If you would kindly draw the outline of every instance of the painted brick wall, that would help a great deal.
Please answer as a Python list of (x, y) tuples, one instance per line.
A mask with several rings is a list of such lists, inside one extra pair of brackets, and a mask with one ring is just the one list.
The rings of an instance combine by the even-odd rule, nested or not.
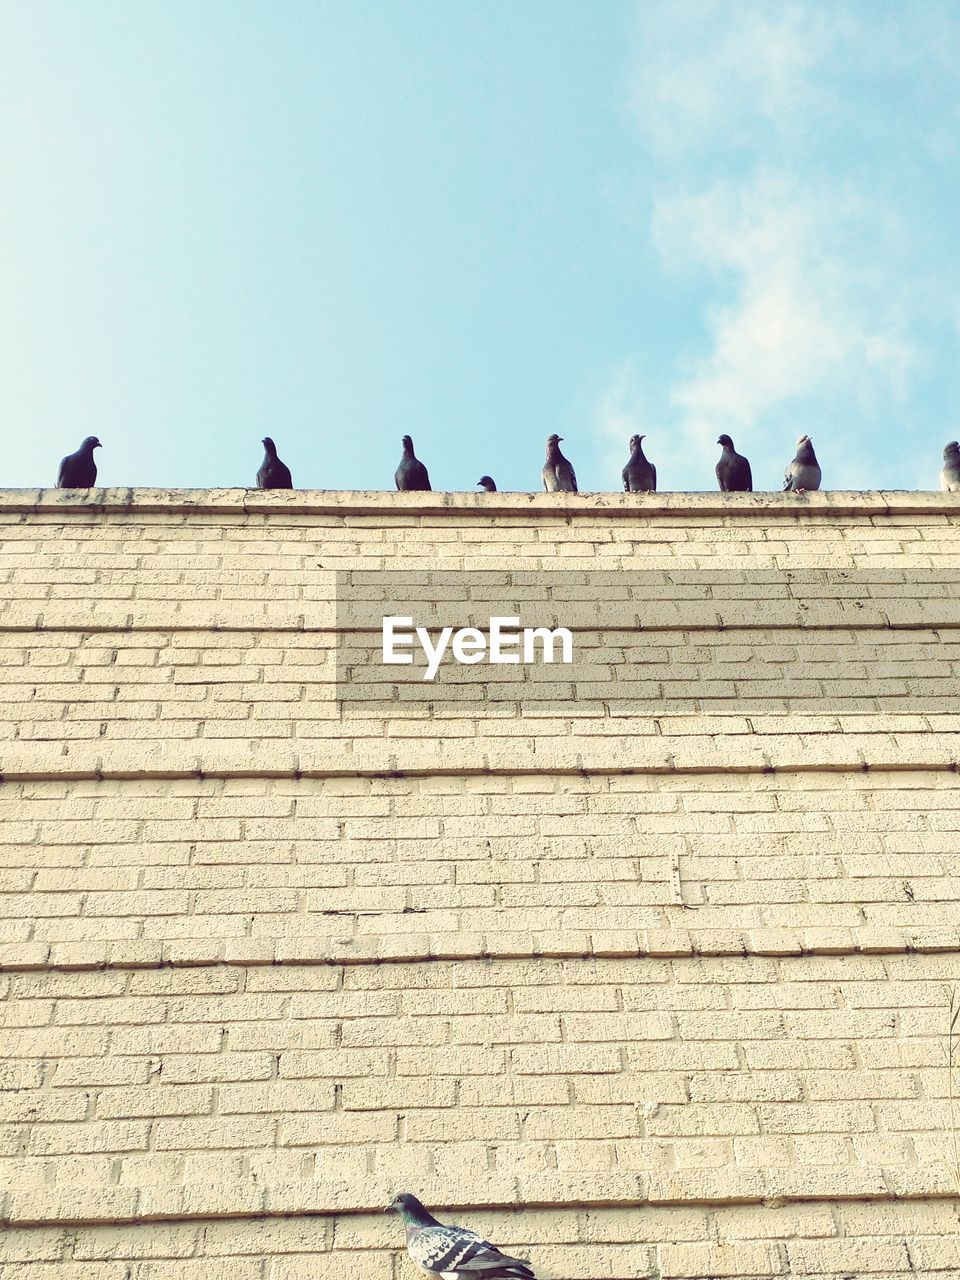
[[(555, 1280), (709, 1277), (960, 1275), (958, 1178), (944, 1058), (949, 992), (960, 983), (960, 682), (960, 499), (953, 495), (462, 495), (98, 492), (90, 505), (59, 493), (0, 493), (0, 978), (4, 1015), (0, 1094), (1, 1275), (73, 1280), (398, 1280), (415, 1274), (381, 1205), (403, 1188), (523, 1254)], [(346, 579), (466, 571), (482, 598), (516, 597), (521, 573), (561, 574), (583, 664), (572, 682), (556, 671), (475, 677), (462, 687), (343, 704), (338, 606)]]

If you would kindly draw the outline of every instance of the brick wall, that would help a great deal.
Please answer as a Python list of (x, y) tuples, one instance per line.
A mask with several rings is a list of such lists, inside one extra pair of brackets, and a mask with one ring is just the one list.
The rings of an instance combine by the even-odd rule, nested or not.
[[(960, 502), (954, 495), (453, 495), (99, 492), (88, 506), (60, 493), (0, 493), (0, 953), (3, 1012), (0, 1280), (15, 1274), (81, 1280), (400, 1280), (415, 1273), (382, 1206), (401, 1188), (524, 1254), (554, 1280), (708, 1277), (960, 1275), (958, 1185), (944, 1057), (949, 991), (960, 984), (958, 725)], [(475, 674), (464, 686), (343, 704), (336, 613), (346, 577), (465, 571), (484, 599), (516, 596), (521, 574), (560, 574), (585, 665), (574, 680), (533, 668), (512, 682)]]

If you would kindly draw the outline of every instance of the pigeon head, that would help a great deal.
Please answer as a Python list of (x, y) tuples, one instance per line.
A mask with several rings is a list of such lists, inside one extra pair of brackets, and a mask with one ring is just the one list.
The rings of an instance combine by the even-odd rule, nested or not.
[(813, 443), (808, 435), (804, 434), (799, 437), (797, 441), (797, 448), (800, 449)]
[(92, 453), (95, 448), (102, 447), (101, 443), (96, 436), (91, 436), (84, 439), (81, 446), (81, 450), (86, 453)]
[(276, 447), (272, 437), (264, 437), (261, 442), (264, 446), (268, 454), (272, 456), (276, 456)]
[(547, 446), (556, 446), (563, 438), (556, 434), (553, 434), (547, 437)]
[(947, 444), (944, 449), (944, 460), (955, 458), (960, 454), (960, 443), (953, 441)]
[(401, 442), (402, 446), (405, 451), (413, 452), (413, 443), (412, 438), (408, 435), (404, 435)]
[(629, 446), (632, 451), (639, 448), (645, 436), (636, 434), (630, 437)]
[(721, 446), (734, 452), (734, 445), (731, 437), (727, 434), (721, 434), (716, 442), (721, 445)]
[(496, 489), (495, 483), (489, 475), (483, 475), (476, 483), (480, 486), (489, 491), (495, 491)]
[(427, 1223), (432, 1223), (436, 1221), (428, 1212), (419, 1200), (410, 1193), (398, 1193), (386, 1208), (385, 1212), (399, 1214), (404, 1221), (409, 1221)]

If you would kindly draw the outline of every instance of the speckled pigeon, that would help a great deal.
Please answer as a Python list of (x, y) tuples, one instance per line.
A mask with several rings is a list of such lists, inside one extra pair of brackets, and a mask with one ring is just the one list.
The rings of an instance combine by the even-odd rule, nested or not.
[(485, 491), (490, 493), (497, 492), (497, 487), (493, 479), (488, 475), (482, 475), (478, 481), (477, 484), (482, 487)]
[(291, 471), (278, 457), (275, 443), (272, 438), (266, 437), (262, 440), (265, 450), (265, 454), (261, 465), (257, 473), (257, 488), (262, 490), (273, 489), (293, 489)]
[(396, 488), (401, 491), (430, 491), (431, 487), (427, 470), (424, 464), (415, 457), (412, 438), (406, 434), (402, 439), (403, 454), (395, 475)]
[(505, 1255), (470, 1229), (439, 1223), (412, 1194), (400, 1193), (393, 1200), (385, 1211), (399, 1213), (405, 1226), (408, 1257), (427, 1275), (448, 1280), (536, 1280), (535, 1274), (527, 1261)]
[(960, 444), (955, 440), (946, 445), (943, 455), (944, 464), (940, 474), (940, 484), (943, 491), (960, 492)]
[(722, 453), (715, 469), (719, 487), (722, 492), (753, 492), (752, 477), (750, 464), (746, 457), (737, 453), (731, 437), (723, 433), (716, 442), (722, 446)]
[(642, 447), (643, 435), (633, 435), (628, 443), (631, 451), (629, 460), (623, 469), (622, 476), (625, 492), (655, 492), (657, 483), (656, 468), (645, 456)]
[(548, 492), (563, 491), (576, 493), (578, 489), (574, 468), (570, 462), (562, 453), (558, 445), (562, 438), (555, 434), (548, 436), (546, 443), (546, 460), (541, 472), (544, 488)]
[(816, 457), (811, 438), (804, 434), (797, 440), (797, 453), (785, 471), (784, 490), (796, 493), (819, 490), (821, 482), (821, 469)]
[(97, 469), (94, 457), (94, 450), (102, 445), (96, 436), (91, 436), (84, 439), (78, 450), (62, 459), (58, 470), (57, 488), (81, 489), (93, 487), (96, 483)]

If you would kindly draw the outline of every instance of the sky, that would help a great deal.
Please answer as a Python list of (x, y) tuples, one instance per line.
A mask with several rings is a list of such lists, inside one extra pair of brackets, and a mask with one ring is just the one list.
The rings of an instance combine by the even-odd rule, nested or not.
[(663, 490), (715, 489), (716, 436), (727, 431), (753, 463), (755, 487), (777, 489), (800, 434), (812, 435), (828, 489), (936, 488), (944, 442), (960, 437), (960, 8), (950, 0), (775, 0), (281, 0), (0, 0), (0, 486), (51, 485), (61, 456), (95, 433), (102, 484), (189, 487), (251, 486), (269, 433), (301, 488), (391, 489), (403, 434), (410, 433), (437, 489), (469, 489), (488, 471), (503, 489), (538, 489), (546, 435), (560, 433), (584, 491), (618, 489), (630, 435), (643, 432)]

